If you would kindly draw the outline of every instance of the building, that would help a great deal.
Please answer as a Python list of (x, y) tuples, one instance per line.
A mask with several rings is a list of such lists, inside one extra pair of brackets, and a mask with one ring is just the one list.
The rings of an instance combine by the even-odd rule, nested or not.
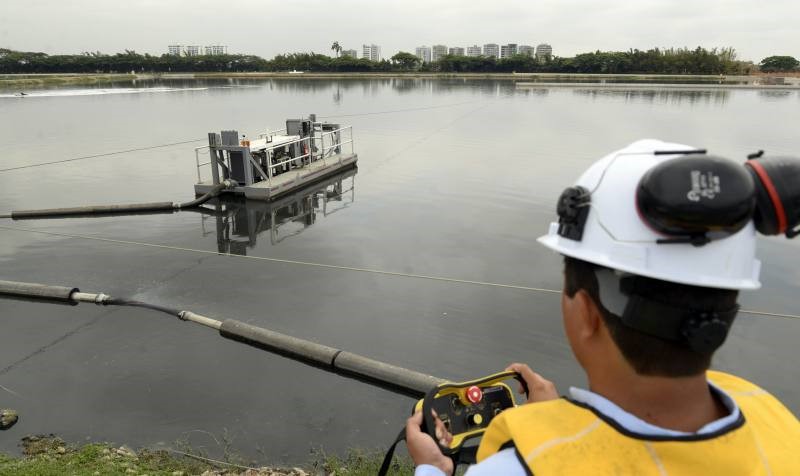
[(432, 51), (432, 55), (431, 60), (434, 62), (438, 61), (443, 56), (447, 55), (448, 49), (446, 45), (433, 45), (431, 49)]
[(168, 48), (168, 54), (174, 56), (180, 56), (182, 52), (182, 45), (169, 45)]
[(520, 45), (518, 48), (518, 54), (525, 55), (532, 57), (534, 56), (535, 52), (535, 48), (531, 46), (527, 45)]
[(452, 47), (448, 49), (448, 54), (454, 56), (465, 56), (465, 49), (461, 47)]
[(373, 44), (369, 45), (363, 44), (362, 58), (368, 59), (376, 62), (381, 61), (381, 57), (380, 46)]
[(187, 45), (185, 51), (185, 55), (188, 56), (199, 56), (200, 54), (200, 46), (198, 45)]
[(513, 44), (509, 43), (511, 44), (503, 45), (500, 49), (500, 58), (508, 58), (512, 56), (517, 54), (517, 44)]
[(467, 47), (466, 50), (466, 55), (470, 57), (477, 57), (482, 55), (481, 47), (477, 45), (472, 45), (474, 46)]
[(547, 44), (540, 44), (536, 47), (535, 56), (539, 61), (544, 61), (552, 57), (552, 49), (551, 45)]
[(355, 59), (357, 58), (357, 50), (351, 49), (347, 49), (349, 50), (342, 50), (341, 52), (341, 56), (344, 57), (349, 57)]
[(431, 48), (426, 46), (421, 46), (416, 48), (415, 52), (416, 56), (420, 59), (422, 63), (431, 63)]
[(490, 57), (494, 57), (495, 59), (499, 58), (500, 52), (499, 46), (496, 44), (485, 44), (483, 47), (483, 56)]
[(227, 54), (227, 46), (221, 45), (212, 45), (204, 47), (204, 55), (223, 55)]

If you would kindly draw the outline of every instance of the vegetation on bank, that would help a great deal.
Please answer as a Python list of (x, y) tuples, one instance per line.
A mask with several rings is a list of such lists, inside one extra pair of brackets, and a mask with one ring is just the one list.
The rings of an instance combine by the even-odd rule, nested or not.
[[(106, 444), (88, 444), (78, 447), (72, 447), (59, 438), (51, 435), (27, 437), (22, 440), (23, 456), (18, 458), (0, 454), (0, 474), (27, 476), (54, 476), (66, 474), (80, 476), (110, 475), (185, 476), (193, 475), (212, 476), (331, 476), (336, 475), (375, 476), (382, 461), (383, 453), (352, 450), (344, 457), (330, 456), (320, 453), (314, 455), (313, 461), (301, 468), (259, 467), (245, 464), (242, 459), (231, 455), (226, 456), (227, 461), (216, 461), (203, 456), (159, 450), (142, 449), (137, 452), (125, 446), (117, 447)], [(396, 458), (390, 475), (413, 475), (413, 466), (409, 460)]]
[(646, 51), (634, 49), (624, 52), (593, 52), (580, 54), (573, 57), (546, 57), (541, 60), (527, 55), (515, 55), (509, 58), (473, 57), (447, 55), (432, 63), (423, 63), (413, 54), (401, 51), (389, 60), (373, 61), (345, 56), (335, 57), (312, 53), (296, 53), (279, 55), (270, 60), (253, 55), (213, 55), (185, 56), (140, 54), (130, 50), (112, 55), (96, 52), (77, 55), (49, 55), (37, 52), (23, 52), (0, 48), (0, 74), (88, 73), (241, 72), (279, 72), (284, 71), (337, 72), (506, 73), (626, 74), (749, 74), (760, 70), (770, 72), (798, 70), (798, 61), (791, 56), (773, 56), (766, 58), (757, 66), (751, 62), (738, 60), (734, 48), (708, 49), (699, 47), (694, 49), (651, 49)]

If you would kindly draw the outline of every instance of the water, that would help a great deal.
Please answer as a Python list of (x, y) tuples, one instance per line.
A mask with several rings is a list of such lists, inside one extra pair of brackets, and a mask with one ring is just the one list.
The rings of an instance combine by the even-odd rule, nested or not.
[[(313, 113), (353, 124), (359, 171), (320, 185), (311, 198), (292, 197), (280, 207), (229, 202), (211, 206), (214, 212), (13, 222), (0, 220), (2, 226), (240, 255), (235, 257), (0, 229), (0, 279), (62, 284), (186, 308), (211, 316), (234, 318), (446, 378), (466, 379), (498, 371), (511, 361), (524, 361), (555, 381), (561, 391), (585, 382), (562, 333), (558, 295), (273, 262), (243, 257), (266, 257), (559, 290), (559, 259), (534, 242), (553, 218), (555, 198), (591, 161), (634, 140), (649, 137), (695, 145), (738, 160), (760, 148), (776, 154), (800, 154), (796, 138), (800, 97), (797, 92), (634, 90), (516, 90), (511, 82), (401, 79), (332, 81), (292, 80), (139, 83), (108, 87), (40, 90), (23, 99), (0, 93), (2, 169), (160, 144), (205, 138), (207, 131), (236, 128), (249, 136), (282, 126), (283, 119)], [(0, 384), (16, 393), (0, 392), (0, 406), (18, 409), (21, 421), (0, 440), (0, 450), (13, 451), (21, 435), (56, 432), (71, 441), (103, 440), (140, 446), (167, 447), (180, 440), (217, 455), (226, 441), (255, 460), (304, 461), (311, 447), (339, 451), (351, 446), (382, 447), (391, 441), (412, 406), (410, 400), (222, 339), (212, 331), (140, 309), (57, 306), (0, 299), (3, 328), (0, 349)], [(0, 173), (0, 213), (25, 208), (189, 199), (196, 176), (193, 143)], [(763, 384), (798, 414), (800, 407), (795, 343), (800, 337), (800, 321), (742, 314), (713, 365)], [(760, 238), (763, 290), (743, 294), (743, 308), (798, 314), (795, 296), (800, 280), (799, 241)]]

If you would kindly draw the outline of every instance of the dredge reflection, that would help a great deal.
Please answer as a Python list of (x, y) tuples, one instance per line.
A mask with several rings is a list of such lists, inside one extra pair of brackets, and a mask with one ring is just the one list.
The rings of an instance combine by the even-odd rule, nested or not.
[[(321, 217), (325, 217), (349, 207), (355, 200), (354, 184), (357, 168), (353, 168), (329, 177), (311, 186), (270, 202), (224, 197), (209, 201), (204, 208), (201, 223), (203, 237), (216, 233), (218, 252), (240, 255), (247, 255), (247, 249), (255, 247), (260, 234), (268, 232), (271, 244), (275, 245), (288, 238), (297, 235), (315, 223)], [(215, 229), (211, 227), (210, 221), (214, 221)]]

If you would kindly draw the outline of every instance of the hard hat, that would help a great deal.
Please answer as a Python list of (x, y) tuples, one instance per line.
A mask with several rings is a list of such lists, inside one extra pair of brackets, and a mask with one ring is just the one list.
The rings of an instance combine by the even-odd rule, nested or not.
[[(627, 273), (688, 285), (727, 289), (759, 289), (760, 261), (755, 257), (756, 230), (751, 218), (755, 207), (755, 185), (744, 167), (731, 161), (697, 154), (701, 151), (687, 145), (645, 139), (638, 141), (595, 162), (561, 198), (559, 204), (560, 222), (551, 223), (548, 234), (538, 238), (539, 242), (564, 255)], [(673, 209), (680, 211), (677, 227), (687, 229), (684, 237), (675, 237), (669, 215)], [(704, 220), (714, 221), (699, 232), (692, 232)], [(731, 189), (741, 189), (741, 193), (730, 193)], [(675, 197), (682, 199), (680, 204), (675, 204)]]

